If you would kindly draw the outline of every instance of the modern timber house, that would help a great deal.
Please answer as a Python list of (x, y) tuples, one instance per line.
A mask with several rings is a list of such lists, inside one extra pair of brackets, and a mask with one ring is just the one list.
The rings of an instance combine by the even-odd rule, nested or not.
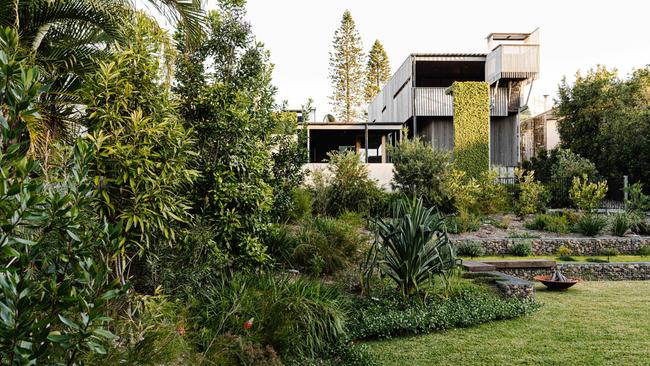
[(372, 176), (375, 169), (374, 164), (390, 164), (390, 157), (386, 155), (386, 145), (395, 143), (401, 136), (401, 129), (407, 128), (409, 138), (415, 135), (430, 143), (435, 149), (454, 151), (455, 137), (459, 132), (455, 125), (454, 98), (452, 84), (459, 82), (481, 82), (490, 92), (478, 104), (484, 103), (487, 108), (483, 125), (489, 140), (489, 154), (485, 148), (490, 167), (516, 167), (520, 161), (519, 124), (520, 112), (525, 109), (533, 84), (539, 74), (539, 30), (529, 33), (492, 33), (487, 36), (488, 53), (416, 53), (408, 56), (380, 92), (369, 105), (367, 110), (368, 120), (362, 123), (308, 123), (310, 163), (320, 163), (329, 151), (350, 149), (358, 152), (368, 164)]

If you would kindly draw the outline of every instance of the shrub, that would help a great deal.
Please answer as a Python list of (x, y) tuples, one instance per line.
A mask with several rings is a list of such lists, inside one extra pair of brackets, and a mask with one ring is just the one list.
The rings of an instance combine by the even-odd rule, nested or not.
[[(195, 315), (194, 326), (198, 328), (193, 331), (201, 348), (209, 355), (212, 339), (219, 334), (229, 333), (245, 340), (255, 340), (263, 346), (269, 345), (284, 358), (299, 357), (314, 357), (346, 337), (345, 322), (346, 300), (338, 289), (299, 277), (292, 277), (275, 274), (269, 274), (257, 276), (252, 275), (236, 274), (233, 278), (225, 280), (220, 284), (206, 286), (192, 297), (190, 312)], [(245, 329), (244, 324), (248, 319), (253, 319), (251, 329)], [(216, 347), (212, 352), (220, 351)]]
[(580, 217), (574, 226), (574, 228), (577, 232), (582, 234), (586, 236), (596, 236), (604, 229), (607, 224), (607, 220), (604, 218), (596, 214), (585, 214)]
[(376, 250), (378, 255), (378, 263), (380, 271), (395, 281), (402, 295), (408, 297), (418, 293), (423, 286), (432, 280), (432, 275), (439, 274), (455, 266), (455, 254), (454, 249), (447, 236), (443, 218), (438, 214), (434, 214), (432, 208), (424, 209), (422, 199), (415, 198), (401, 200), (395, 203), (391, 218), (385, 220), (381, 218), (374, 220), (374, 231), (381, 238), (371, 250)]
[(457, 250), (457, 254), (460, 256), (468, 256), (473, 258), (482, 256), (486, 253), (480, 242), (474, 241), (463, 241), (458, 245)]
[(520, 191), (518, 199), (514, 206), (515, 212), (520, 216), (536, 213), (542, 211), (545, 207), (547, 199), (545, 195), (545, 191), (543, 185), (535, 180), (533, 171), (526, 172), (518, 168), (515, 172), (520, 186)]
[(489, 85), (484, 82), (454, 82), (452, 86), (454, 110), (453, 122), (454, 126), (454, 163), (457, 168), (466, 172), (469, 176), (478, 178), (481, 173), (489, 169), (490, 157), (489, 141), (490, 137), (490, 114)]
[(565, 216), (549, 214), (537, 214), (532, 221), (525, 223), (525, 227), (532, 230), (539, 230), (560, 233), (569, 233), (569, 224), (568, 220)]
[(572, 250), (569, 248), (565, 246), (560, 246), (557, 251), (558, 255), (563, 256), (568, 256), (572, 255)]
[(598, 258), (588, 257), (590, 258), (586, 258), (587, 263), (588, 262), (595, 263), (606, 263), (609, 261), (604, 259)]
[(314, 198), (314, 205), (317, 212), (328, 215), (335, 216), (347, 211), (354, 211), (366, 215), (370, 213), (370, 209), (381, 196), (381, 191), (374, 180), (369, 178), (367, 168), (361, 161), (359, 155), (350, 151), (342, 153), (329, 153), (328, 169), (329, 173), (322, 172), (312, 176), (312, 183), (310, 189)]
[(620, 251), (618, 249), (614, 248), (604, 248), (600, 253), (600, 255), (605, 256), (607, 256), (607, 260), (609, 263), (611, 257), (620, 255)]
[(625, 188), (629, 198), (625, 203), (627, 208), (627, 209), (635, 211), (646, 211), (650, 210), (650, 195), (643, 194), (643, 183), (637, 182)]
[(557, 149), (557, 159), (552, 168), (552, 175), (553, 179), (564, 182), (575, 177), (586, 176), (593, 179), (598, 173), (596, 169), (595, 164), (588, 159), (580, 156), (568, 149), (561, 149)]
[(511, 253), (516, 256), (525, 257), (530, 256), (532, 253), (532, 248), (531, 244), (527, 241), (520, 241), (516, 243), (515, 243), (511, 249)]
[(477, 231), (481, 228), (482, 220), (480, 216), (474, 214), (461, 212), (457, 215), (445, 217), (445, 223), (449, 233), (456, 234), (467, 232), (472, 232)]
[(480, 174), (478, 178), (470, 177), (464, 172), (457, 169), (453, 169), (450, 174), (445, 186), (446, 195), (451, 202), (456, 211), (461, 215), (471, 215), (475, 216), (483, 214), (489, 214), (504, 211), (508, 205), (509, 198), (505, 186), (500, 184), (496, 180), (496, 172), (490, 171), (486, 171)]
[(431, 144), (423, 141), (418, 137), (414, 139), (404, 139), (396, 146), (390, 148), (393, 166), (393, 187), (409, 196), (417, 196), (423, 199), (426, 206), (440, 205), (444, 199), (443, 187), (450, 170), (450, 157), (448, 152), (434, 149)]
[(498, 174), (496, 171), (490, 170), (482, 173), (477, 180), (479, 187), (477, 201), (480, 211), (485, 214), (492, 214), (506, 211), (509, 206), (510, 202), (506, 187), (505, 185), (499, 184), (497, 180)]
[(291, 199), (292, 205), (286, 213), (286, 222), (291, 223), (296, 223), (306, 219), (311, 215), (312, 211), (313, 199), (309, 191), (303, 188), (297, 187), (299, 188), (294, 188), (291, 192)]
[(322, 217), (316, 217), (302, 223), (296, 239), (296, 245), (291, 256), (291, 263), (297, 266), (308, 273), (318, 276), (323, 273), (331, 274), (344, 268), (359, 256), (359, 251), (368, 238), (359, 232), (358, 227), (342, 220)]
[(400, 335), (427, 333), (433, 331), (461, 327), (468, 327), (489, 321), (513, 318), (532, 313), (540, 306), (531, 300), (507, 300), (486, 291), (466, 289), (461, 291), (448, 299), (443, 299), (436, 297), (427, 298), (426, 300), (414, 299), (404, 302), (400, 297), (388, 294), (380, 298), (359, 298), (352, 306), (353, 311), (348, 324), (351, 338), (358, 339), (385, 338)]
[(650, 256), (650, 245), (644, 245), (639, 248), (638, 253), (641, 256)]
[(570, 197), (576, 206), (583, 211), (588, 212), (592, 212), (596, 210), (601, 200), (604, 198), (607, 191), (607, 184), (605, 181), (597, 183), (590, 183), (587, 175), (583, 175), (582, 178), (574, 177), (572, 181), (572, 185), (569, 191)]
[(632, 223), (627, 213), (619, 213), (612, 216), (611, 223), (611, 233), (616, 236), (623, 237), (628, 231), (632, 227)]

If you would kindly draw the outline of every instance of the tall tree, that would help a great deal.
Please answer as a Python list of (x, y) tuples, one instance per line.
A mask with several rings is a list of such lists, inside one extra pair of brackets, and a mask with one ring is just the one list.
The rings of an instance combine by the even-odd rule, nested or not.
[(364, 99), (363, 97), (364, 75), (363, 59), (364, 57), (361, 38), (355, 24), (350, 12), (346, 10), (343, 15), (340, 26), (335, 33), (333, 43), (333, 50), (330, 54), (330, 69), (329, 74), (333, 89), (333, 93), (331, 98), (334, 111), (338, 118), (343, 121), (355, 121), (360, 120), (363, 116), (362, 104)]
[(380, 91), (382, 86), (387, 82), (390, 77), (390, 65), (388, 57), (382, 44), (376, 39), (368, 55), (368, 59), (366, 67), (365, 99), (367, 103), (371, 102)]

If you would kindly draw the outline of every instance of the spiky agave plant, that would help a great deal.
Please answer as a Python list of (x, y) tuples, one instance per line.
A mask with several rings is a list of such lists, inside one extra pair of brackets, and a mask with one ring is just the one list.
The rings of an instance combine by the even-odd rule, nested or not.
[(434, 208), (425, 208), (421, 198), (404, 198), (395, 202), (392, 207), (392, 217), (388, 219), (375, 219), (375, 229), (380, 238), (377, 244), (377, 248), (379, 257), (378, 266), (383, 273), (395, 281), (400, 291), (404, 297), (409, 297), (419, 292), (423, 285), (431, 281), (434, 275), (442, 274), (456, 265), (456, 255), (454, 249), (449, 240), (442, 216), (434, 212)]

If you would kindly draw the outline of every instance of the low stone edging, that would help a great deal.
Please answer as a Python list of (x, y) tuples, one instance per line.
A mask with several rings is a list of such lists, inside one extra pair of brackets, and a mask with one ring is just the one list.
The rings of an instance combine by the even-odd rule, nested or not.
[[(569, 278), (577, 278), (590, 281), (612, 281), (635, 280), (650, 280), (650, 262), (620, 262), (618, 263), (561, 263), (556, 265), (556, 268)], [(501, 272), (514, 276), (531, 280), (537, 275), (548, 275), (552, 273), (552, 269), (524, 268), (519, 268), (515, 269), (500, 269)]]
[(464, 242), (479, 242), (484, 249), (486, 255), (505, 255), (510, 254), (514, 244), (524, 241), (531, 243), (532, 253), (536, 255), (556, 254), (561, 245), (571, 249), (573, 255), (598, 255), (605, 249), (614, 248), (623, 254), (637, 254), (640, 248), (646, 245), (650, 246), (650, 237), (632, 237), (610, 238), (586, 238), (490, 238), (454, 239), (451, 241), (457, 244)]
[(500, 277), (495, 282), (496, 288), (504, 298), (530, 299), (534, 298), (534, 286), (533, 282), (509, 275), (502, 272), (486, 272)]

